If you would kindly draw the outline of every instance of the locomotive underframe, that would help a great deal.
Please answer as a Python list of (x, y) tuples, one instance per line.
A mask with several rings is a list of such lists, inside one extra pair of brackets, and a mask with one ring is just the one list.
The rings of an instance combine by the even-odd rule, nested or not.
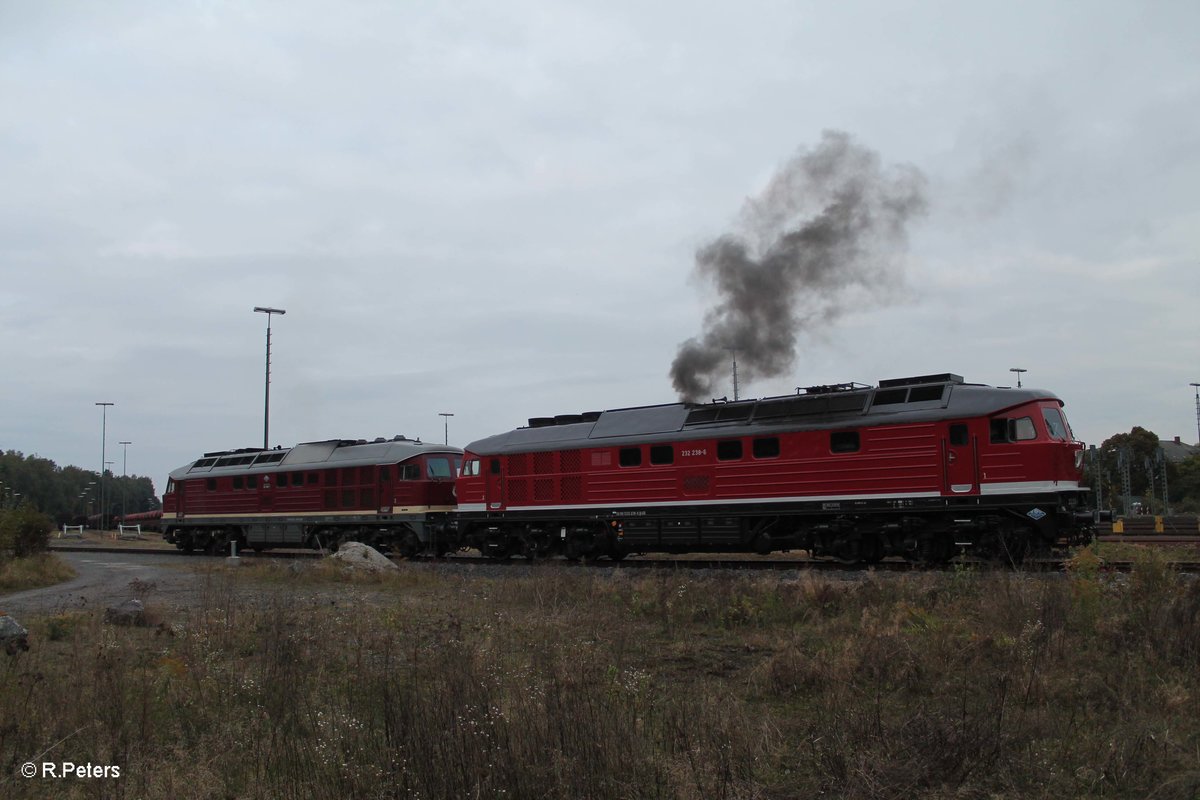
[(186, 553), (198, 552), (218, 554), (228, 551), (235, 541), (239, 549), (263, 550), (285, 548), (335, 550), (346, 541), (358, 541), (385, 552), (391, 551), (406, 557), (428, 552), (442, 555), (454, 547), (454, 526), (449, 513), (427, 513), (410, 515), (354, 514), (266, 517), (249, 515), (243, 516), (197, 517), (165, 523), (164, 539)]
[(461, 544), (493, 557), (563, 555), (569, 558), (622, 557), (632, 553), (739, 552), (810, 551), (815, 557), (830, 557), (849, 563), (877, 561), (888, 556), (900, 556), (916, 562), (939, 563), (961, 554), (1017, 563), (1031, 552), (1045, 551), (1062, 539), (1071, 544), (1090, 540), (1094, 532), (1091, 513), (1085, 510), (1085, 490), (1054, 493), (875, 500), (721, 504), (541, 510), (460, 514)]

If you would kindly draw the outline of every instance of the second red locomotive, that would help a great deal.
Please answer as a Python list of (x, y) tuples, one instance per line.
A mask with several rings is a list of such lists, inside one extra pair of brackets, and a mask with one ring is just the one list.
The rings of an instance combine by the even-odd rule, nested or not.
[(231, 542), (247, 548), (300, 547), (335, 550), (341, 542), (353, 540), (409, 556), (427, 550), (442, 554), (453, 547), (454, 480), (461, 462), (461, 449), (414, 441), (398, 436), (391, 439), (318, 441), (272, 450), (253, 448), (206, 453), (203, 457), (171, 473), (164, 496), (161, 524), (165, 539), (185, 551), (227, 552)]

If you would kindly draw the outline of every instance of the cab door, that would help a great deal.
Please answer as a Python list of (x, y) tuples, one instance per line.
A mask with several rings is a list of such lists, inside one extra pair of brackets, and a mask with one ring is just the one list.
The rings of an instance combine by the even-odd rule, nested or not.
[(945, 480), (944, 489), (948, 494), (972, 494), (978, 492), (978, 480), (976, 464), (976, 451), (977, 441), (966, 423), (951, 423), (943, 440), (943, 451)]
[(486, 460), (486, 497), (487, 511), (500, 510), (504, 508), (502, 462), (500, 456), (488, 456)]

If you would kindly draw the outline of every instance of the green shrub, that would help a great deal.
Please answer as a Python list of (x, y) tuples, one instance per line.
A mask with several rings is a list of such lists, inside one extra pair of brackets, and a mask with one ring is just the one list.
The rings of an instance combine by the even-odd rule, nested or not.
[(26, 503), (17, 509), (5, 511), (0, 516), (0, 552), (20, 558), (47, 551), (52, 523), (50, 519)]

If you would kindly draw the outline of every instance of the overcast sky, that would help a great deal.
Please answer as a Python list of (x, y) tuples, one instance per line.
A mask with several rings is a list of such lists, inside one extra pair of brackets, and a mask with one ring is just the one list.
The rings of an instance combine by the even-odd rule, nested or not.
[(107, 401), (107, 456), (122, 473), (122, 440), (128, 440), (128, 472), (150, 476), (161, 493), (167, 472), (211, 450), (262, 445), (265, 321), (256, 304), (287, 309), (272, 325), (271, 443), (399, 435), (442, 441), (442, 412), (451, 412), (450, 441), (458, 445), (523, 424), (528, 417), (674, 401), (668, 370), (681, 342), (698, 334), (714, 290), (692, 276), (697, 249), (735, 227), (746, 205), (788, 160), (819, 145), (825, 130), (843, 131), (888, 164), (924, 173), (929, 212), (911, 223), (899, 287), (800, 337), (791, 375), (741, 385), (742, 397), (790, 393), (796, 386), (952, 371), (971, 381), (1007, 386), (1020, 366), (1026, 383), (1058, 393), (1078, 436), (1092, 444), (1137, 425), (1195, 442), (1200, 228), (1200, 2), (1171, 2), (576, 2), (44, 2), (0, 0), (0, 446), (96, 470), (101, 462), (101, 408)]

